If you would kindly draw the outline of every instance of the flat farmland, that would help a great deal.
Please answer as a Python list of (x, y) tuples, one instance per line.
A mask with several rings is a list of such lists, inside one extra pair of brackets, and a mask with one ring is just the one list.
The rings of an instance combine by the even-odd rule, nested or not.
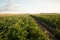
[[(29, 14), (0, 14), (0, 40), (59, 40), (60, 37), (60, 26), (59, 25), (60, 25), (60, 22), (59, 21), (60, 21), (60, 18), (58, 14), (57, 15), (51, 15), (49, 14), (49, 15), (44, 14), (46, 15), (36, 14), (36, 15), (34, 14), (34, 15), (29, 15)], [(50, 29), (50, 27), (52, 28)], [(46, 26), (49, 25), (49, 26)], [(53, 20), (55, 20), (53, 21)], [(54, 33), (53, 32), (54, 31)], [(51, 22), (51, 23), (50, 23)], [(57, 23), (58, 23), (58, 24)], [(52, 31), (51, 31), (52, 30)]]

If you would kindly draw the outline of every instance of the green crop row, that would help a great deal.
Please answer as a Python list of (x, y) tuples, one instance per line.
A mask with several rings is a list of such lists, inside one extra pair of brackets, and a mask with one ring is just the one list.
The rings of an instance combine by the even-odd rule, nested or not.
[(28, 15), (16, 15), (18, 16), (14, 15), (16, 16), (0, 16), (0, 40), (49, 40), (49, 38), (47, 34), (41, 30), (37, 24), (36, 23), (34, 19)]
[(58, 14), (54, 15), (54, 14), (51, 15), (47, 14), (49, 15), (44, 14), (44, 15), (41, 14), (37, 15), (39, 14), (33, 16), (37, 17), (40, 21), (41, 21), (49, 25), (53, 28), (56, 29), (56, 34), (55, 34), (59, 39), (60, 37), (60, 14)]

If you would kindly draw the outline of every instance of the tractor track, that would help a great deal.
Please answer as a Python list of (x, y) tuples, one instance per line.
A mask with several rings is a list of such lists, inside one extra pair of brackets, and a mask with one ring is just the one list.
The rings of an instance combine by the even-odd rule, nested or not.
[(43, 32), (46, 32), (50, 39), (53, 40), (59, 40), (55, 37), (54, 33), (57, 31), (55, 29), (48, 25), (43, 22), (42, 22), (39, 20), (34, 16), (30, 15), (33, 19), (34, 17), (34, 19), (37, 23)]

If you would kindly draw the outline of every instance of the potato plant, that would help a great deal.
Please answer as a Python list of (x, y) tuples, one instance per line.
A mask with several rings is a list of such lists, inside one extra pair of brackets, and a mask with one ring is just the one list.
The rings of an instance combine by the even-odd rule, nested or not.
[(50, 15), (48, 14), (49, 15), (43, 14), (45, 15), (41, 14), (38, 14), (33, 16), (37, 17), (40, 21), (41, 21), (49, 25), (56, 30), (55, 36), (56, 35), (60, 40), (60, 14), (59, 14), (53, 15), (55, 14)]
[(49, 40), (48, 34), (47, 36), (46, 33), (41, 30), (40, 30), (39, 26), (38, 26), (33, 18), (28, 15), (17, 15), (13, 16), (0, 16), (0, 40)]

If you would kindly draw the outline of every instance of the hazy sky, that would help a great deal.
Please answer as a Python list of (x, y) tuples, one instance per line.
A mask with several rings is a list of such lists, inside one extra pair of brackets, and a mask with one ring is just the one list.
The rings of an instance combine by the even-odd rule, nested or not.
[(49, 12), (53, 13), (52, 12), (56, 13), (60, 13), (60, 0), (0, 0), (0, 12), (16, 12), (20, 13), (18, 12), (23, 13), (38, 13), (45, 12), (43, 13)]

